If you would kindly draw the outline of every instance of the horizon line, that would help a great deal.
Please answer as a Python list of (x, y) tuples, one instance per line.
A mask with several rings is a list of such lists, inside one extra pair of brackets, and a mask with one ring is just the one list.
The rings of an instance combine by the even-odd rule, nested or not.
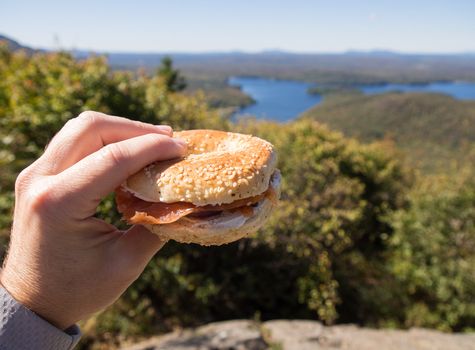
[(60, 47), (56, 48), (48, 47), (36, 47), (25, 44), (7, 35), (0, 33), (0, 36), (3, 36), (7, 39), (14, 41), (20, 45), (34, 50), (53, 51), (60, 51), (77, 52), (93, 54), (126, 54), (149, 55), (169, 55), (173, 54), (190, 55), (221, 54), (241, 54), (245, 55), (262, 54), (281, 54), (304, 55), (326, 55), (361, 54), (416, 55), (475, 55), (475, 49), (471, 50), (457, 51), (434, 51), (426, 52), (408, 51), (385, 48), (359, 49), (350, 48), (345, 50), (331, 51), (300, 51), (277, 48), (270, 48), (259, 50), (231, 49), (225, 50), (200, 50), (196, 51), (176, 50), (166, 50), (162, 51), (146, 50), (129, 51), (125, 50), (99, 50), (88, 48), (70, 48)]
[(314, 55), (336, 55), (353, 54), (358, 55), (362, 54), (401, 55), (475, 55), (475, 50), (471, 51), (433, 51), (427, 52), (407, 51), (387, 49), (370, 49), (364, 50), (354, 49), (350, 49), (338, 51), (298, 51), (282, 49), (242, 50), (244, 49), (214, 50), (201, 50), (197, 51), (175, 50), (166, 51), (140, 50), (135, 51), (117, 50), (101, 50), (77, 48), (59, 48), (55, 49), (51, 48), (42, 48), (46, 51), (60, 51), (77, 52), (95, 54), (126, 54), (149, 55), (169, 55), (173, 54), (186, 55), (229, 54), (241, 54), (245, 55), (268, 54)]

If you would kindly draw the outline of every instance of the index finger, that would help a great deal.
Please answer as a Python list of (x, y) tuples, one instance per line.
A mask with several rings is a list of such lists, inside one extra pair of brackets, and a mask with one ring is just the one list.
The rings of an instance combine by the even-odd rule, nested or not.
[(168, 126), (159, 126), (132, 120), (122, 117), (112, 116), (97, 112), (89, 111), (81, 113), (77, 118), (70, 119), (57, 134), (52, 139), (45, 152), (36, 164), (39, 165), (40, 172), (45, 175), (54, 175), (59, 173), (94, 152), (106, 145), (134, 137), (151, 133), (157, 133), (172, 136), (172, 129)]
[(127, 178), (153, 162), (177, 158), (184, 155), (186, 148), (184, 141), (157, 134), (147, 134), (111, 144), (86, 157), (56, 176), (54, 181), (58, 181), (68, 186), (57, 186), (63, 188), (67, 191), (68, 203), (74, 206), (74, 212), (79, 214), (82, 219), (94, 214), (97, 206), (101, 199), (121, 185)]

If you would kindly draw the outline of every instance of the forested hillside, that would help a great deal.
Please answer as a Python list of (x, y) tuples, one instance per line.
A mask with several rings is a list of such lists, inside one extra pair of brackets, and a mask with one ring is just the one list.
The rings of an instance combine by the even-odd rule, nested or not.
[(326, 97), (323, 103), (304, 113), (303, 118), (308, 118), (326, 124), (333, 129), (342, 131), (346, 136), (354, 137), (364, 142), (383, 140), (394, 142), (411, 164), (420, 168), (427, 172), (447, 171), (466, 166), (475, 166), (475, 101), (461, 101), (441, 94), (405, 93), (392, 93), (366, 96), (356, 93), (347, 94), (331, 94)]

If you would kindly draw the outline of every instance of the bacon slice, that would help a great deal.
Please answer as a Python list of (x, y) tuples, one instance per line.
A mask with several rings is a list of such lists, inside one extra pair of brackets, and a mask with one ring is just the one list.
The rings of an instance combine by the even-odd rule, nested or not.
[(218, 205), (209, 205), (197, 207), (191, 203), (183, 202), (168, 203), (158, 202), (147, 202), (136, 197), (131, 193), (122, 188), (116, 189), (116, 199), (118, 210), (122, 213), (124, 218), (131, 224), (165, 224), (174, 222), (187, 215), (199, 213), (213, 212), (238, 209), (243, 212), (243, 215), (252, 216), (249, 206), (254, 204), (267, 197), (275, 201), (275, 191), (271, 188), (267, 191), (259, 195), (243, 199), (238, 200), (228, 204)]

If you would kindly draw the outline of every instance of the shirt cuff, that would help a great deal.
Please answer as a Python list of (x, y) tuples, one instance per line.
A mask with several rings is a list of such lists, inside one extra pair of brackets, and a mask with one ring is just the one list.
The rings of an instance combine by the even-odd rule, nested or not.
[(57, 350), (68, 349), (72, 349), (78, 342), (81, 336), (79, 328), (75, 325), (63, 331), (54, 326), (15, 300), (3, 286), (0, 286), (0, 350), (13, 349), (24, 350), (35, 349), (42, 350), (53, 349)]

